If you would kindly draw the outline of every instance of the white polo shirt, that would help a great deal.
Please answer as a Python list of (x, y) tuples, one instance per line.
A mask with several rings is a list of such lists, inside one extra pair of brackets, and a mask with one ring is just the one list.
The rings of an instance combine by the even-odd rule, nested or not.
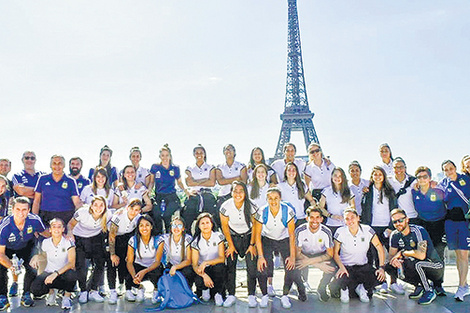
[(106, 191), (103, 187), (102, 189), (97, 188), (97, 190), (96, 194), (93, 192), (92, 185), (88, 185), (83, 188), (83, 189), (80, 195), (80, 198), (83, 203), (89, 205), (93, 199), (93, 197), (97, 195), (102, 196), (106, 199), (107, 205), (109, 209), (112, 206), (114, 198), (114, 194), (115, 192), (112, 187), (109, 191), (108, 195), (106, 195)]
[(332, 248), (334, 244), (333, 243), (332, 234), (330, 229), (324, 225), (320, 224), (320, 226), (317, 231), (313, 233), (309, 227), (307, 222), (296, 228), (296, 245), (300, 248), (302, 253), (306, 255), (311, 255), (323, 253), (329, 248)]
[(223, 242), (226, 239), (222, 233), (215, 231), (213, 231), (209, 240), (204, 239), (201, 234), (199, 241), (195, 238), (191, 244), (192, 248), (199, 251), (199, 258), (198, 262), (199, 266), (202, 262), (215, 259), (219, 257), (219, 244)]
[(267, 182), (264, 186), (259, 189), (259, 196), (256, 198), (251, 198), (251, 193), (252, 189), (251, 184), (247, 186), (248, 190), (248, 193), (252, 202), (255, 203), (257, 208), (261, 208), (267, 205), (267, 190), (269, 189), (269, 185)]
[[(208, 179), (210, 178), (210, 172), (215, 169), (215, 167), (204, 162), (200, 167), (195, 164), (191, 167), (191, 166), (186, 167), (186, 172), (189, 172), (194, 181), (195, 180)], [(190, 188), (193, 190), (198, 191), (202, 188), (208, 188), (210, 187), (198, 186), (191, 186)]]
[[(244, 210), (245, 206), (244, 204), (239, 210), (236, 206), (234, 199), (230, 198), (223, 203), (220, 208), (220, 214), (228, 218), (228, 224), (231, 230), (239, 234), (244, 234), (251, 230), (251, 221), (246, 222)], [(255, 214), (257, 209), (252, 202), (251, 211), (251, 215)]]
[[(397, 200), (398, 207), (406, 212), (408, 218), (417, 218), (418, 214), (415, 208), (413, 200), (412, 190), (417, 183), (416, 178), (411, 184), (411, 185), (406, 188), (406, 193), (400, 195)], [(403, 188), (406, 182), (410, 177), (406, 175), (405, 179), (401, 182), (396, 179), (394, 175), (389, 181), (394, 189), (395, 193), (398, 193), (401, 188)]]
[[(77, 222), (76, 226), (73, 229), (73, 235), (85, 238), (88, 238), (96, 236), (102, 232), (102, 228), (101, 217), (97, 220), (94, 219), (91, 213), (89, 213), (89, 206), (83, 206), (75, 212), (73, 217)], [(107, 225), (110, 220), (112, 215), (108, 209), (105, 213)]]
[(117, 194), (115, 195), (119, 197), (119, 203), (123, 203), (123, 198), (122, 196), (126, 191), (128, 195), (127, 197), (129, 203), (131, 199), (137, 198), (138, 199), (142, 201), (143, 194), (147, 191), (147, 189), (143, 184), (140, 188), (136, 189), (137, 183), (136, 183), (131, 187), (124, 191), (121, 191), (118, 187), (115, 192)]
[[(245, 166), (244, 164), (237, 161), (234, 161), (231, 167), (226, 164), (228, 163), (224, 163), (217, 166), (217, 167), (221, 172), (223, 177), (226, 178), (233, 178), (239, 176), (240, 176), (242, 169), (246, 167)], [(219, 197), (224, 196), (229, 194), (231, 189), (231, 184), (226, 184), (228, 185), (221, 185), (221, 188), (219, 192)]]
[[(284, 159), (280, 159), (275, 161), (271, 164), (271, 166), (274, 170), (275, 171), (277, 176), (278, 182), (282, 182), (285, 181), (284, 176), (285, 169), (287, 164)], [(294, 159), (294, 164), (298, 167), (298, 171), (301, 176), (304, 171), (305, 171), (306, 163), (304, 160), (300, 159)]]
[(45, 272), (52, 273), (64, 267), (68, 262), (68, 249), (75, 247), (73, 243), (64, 237), (62, 237), (58, 245), (56, 247), (53, 243), (52, 238), (44, 239), (41, 245), (41, 250), (46, 252), (47, 258), (47, 264), (44, 270)]
[(373, 192), (372, 215), (372, 219), (371, 226), (381, 227), (385, 227), (389, 225), (390, 221), (390, 217), (389, 200), (384, 193), (382, 203), (380, 203), (380, 191), (373, 185)]
[(137, 227), (137, 223), (141, 215), (137, 214), (132, 220), (129, 219), (126, 208), (122, 208), (124, 209), (120, 209), (113, 214), (111, 218), (111, 223), (115, 224), (118, 228), (117, 234), (118, 236), (126, 234), (133, 232), (136, 228)]
[(392, 160), (387, 164), (382, 161), (378, 166), (380, 166), (386, 172), (387, 178), (390, 178), (394, 176), (393, 162)]
[(359, 184), (360, 185), (356, 185), (351, 182), (349, 183), (349, 187), (352, 193), (355, 197), (355, 206), (356, 210), (360, 216), (362, 213), (362, 202), (361, 204), (363, 194), (363, 190), (365, 187), (369, 188), (370, 183), (368, 180), (364, 179), (361, 178)]
[(135, 241), (137, 236), (132, 236), (129, 240), (129, 246), (134, 249), (134, 263), (138, 264), (142, 266), (147, 267), (151, 266), (155, 262), (156, 256), (156, 249), (158, 241), (157, 237), (152, 236), (149, 241), (149, 244), (147, 245), (140, 239), (138, 248), (135, 249), (136, 246)]
[(332, 172), (335, 168), (335, 166), (332, 162), (328, 166), (325, 161), (326, 160), (322, 160), (321, 166), (318, 166), (312, 161), (306, 166), (304, 174), (310, 178), (311, 180), (309, 187), (311, 190), (316, 189), (323, 189), (331, 185), (331, 176)]
[[(322, 193), (325, 197), (328, 212), (334, 215), (338, 215), (342, 216), (345, 209), (349, 207), (349, 201), (342, 203), (342, 198), (340, 193), (335, 193), (332, 187), (330, 186), (323, 189)], [(336, 219), (331, 218), (327, 218), (326, 225), (336, 227), (344, 225), (344, 222)], [(351, 196), (354, 197), (354, 195)]]
[(357, 234), (354, 236), (350, 233), (349, 228), (345, 226), (338, 228), (334, 236), (334, 239), (341, 243), (340, 252), (339, 252), (341, 261), (345, 266), (362, 265), (366, 264), (368, 262), (367, 253), (369, 249), (371, 240), (375, 234), (375, 232), (370, 226), (366, 225), (360, 224)]
[[(278, 184), (278, 187), (281, 191), (282, 201), (291, 203), (295, 209), (295, 214), (297, 219), (304, 219), (306, 217), (304, 208), (305, 198), (299, 199), (299, 192), (296, 184), (291, 185), (286, 181), (285, 181)], [(305, 192), (309, 191), (308, 190), (307, 186), (303, 183)]]
[[(167, 233), (160, 236), (158, 245), (163, 244), (164, 246), (164, 254), (166, 257), (167, 263), (171, 263), (173, 265), (178, 265), (183, 261), (182, 256), (182, 252), (186, 255), (186, 251), (187, 247), (191, 245), (192, 238), (189, 234), (185, 234), (185, 238), (181, 237), (178, 243), (171, 239), (171, 235)], [(184, 241), (184, 253), (182, 250), (182, 241)]]
[[(288, 228), (283, 224), (282, 219), (282, 208), (280, 208), (276, 216), (273, 216), (268, 206), (263, 207), (265, 208), (260, 208), (255, 215), (255, 219), (262, 224), (262, 231), (261, 235), (265, 237), (269, 238), (273, 240), (281, 240), (289, 237)], [(295, 214), (294, 210), (290, 207), (288, 207), (287, 214), (287, 225), (291, 220), (295, 219)], [(263, 225), (263, 211), (268, 209), (268, 216), (267, 223)]]

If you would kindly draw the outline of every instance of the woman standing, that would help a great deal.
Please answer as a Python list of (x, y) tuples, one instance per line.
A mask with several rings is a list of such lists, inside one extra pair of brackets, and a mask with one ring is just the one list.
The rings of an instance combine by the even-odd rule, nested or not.
[(186, 184), (191, 190), (189, 198), (186, 200), (184, 209), (182, 216), (188, 226), (188, 229), (191, 230), (194, 221), (200, 213), (207, 212), (213, 215), (218, 214), (216, 205), (217, 201), (212, 192), (211, 188), (215, 186), (216, 178), (215, 167), (206, 163), (207, 159), (205, 148), (201, 145), (197, 145), (193, 150), (193, 154), (196, 160), (194, 166), (188, 166), (185, 172), (186, 174)]
[(355, 209), (355, 205), (354, 196), (349, 189), (345, 171), (341, 168), (338, 167), (333, 170), (331, 178), (331, 186), (327, 187), (322, 191), (322, 195), (320, 201), (320, 206), (326, 217), (328, 217), (326, 224), (331, 229), (333, 236), (339, 227), (344, 226), (343, 211), (349, 207)]
[(254, 169), (259, 165), (263, 165), (268, 169), (267, 172), (267, 178), (270, 183), (271, 184), (275, 185), (278, 183), (275, 171), (270, 166), (266, 164), (265, 158), (263, 150), (259, 147), (256, 147), (251, 151), (250, 158), (247, 168), (248, 182), (249, 183), (253, 180), (254, 176), (253, 177)]
[[(149, 191), (151, 189), (149, 185), (150, 181), (150, 174), (149, 170), (140, 166), (142, 155), (141, 151), (139, 147), (133, 147), (130, 151), (129, 158), (132, 164), (136, 170), (136, 182), (142, 184), (147, 187), (148, 187)], [(121, 177), (123, 173), (121, 171)]]
[[(108, 179), (111, 186), (116, 187), (118, 183), (118, 172), (116, 168), (111, 165), (111, 159), (113, 151), (106, 145), (100, 150), (100, 160), (98, 166), (99, 167), (104, 167), (108, 176)], [(95, 168), (91, 168), (89, 172), (88, 179), (92, 180), (94, 174)]]
[(139, 219), (142, 208), (142, 203), (139, 199), (133, 198), (124, 210), (124, 207), (113, 214), (109, 228), (109, 234), (108, 239), (110, 258), (108, 261), (107, 276), (108, 284), (110, 291), (109, 304), (116, 304), (118, 296), (116, 289), (116, 271), (119, 275), (119, 282), (121, 285), (125, 283), (125, 280), (128, 275), (125, 259), (127, 255), (127, 248), (129, 240), (133, 235)]
[(121, 208), (127, 206), (131, 199), (137, 198), (145, 204), (145, 205), (142, 209), (143, 212), (149, 212), (152, 208), (152, 204), (150, 199), (148, 195), (148, 191), (146, 187), (141, 184), (139, 188), (135, 179), (136, 177), (136, 173), (135, 169), (132, 165), (128, 165), (123, 168), (122, 188), (116, 188), (116, 196), (114, 202), (114, 208)]
[(361, 178), (362, 169), (358, 161), (352, 161), (349, 165), (349, 174), (351, 178), (349, 185), (349, 187), (354, 197), (356, 211), (358, 212), (360, 217), (362, 213), (362, 207), (361, 203), (364, 191), (367, 190), (370, 184), (370, 181), (365, 179)]
[(114, 191), (111, 187), (109, 183), (109, 179), (108, 178), (106, 169), (103, 167), (97, 167), (93, 174), (93, 180), (92, 184), (84, 187), (80, 195), (80, 200), (85, 204), (89, 205), (95, 196), (99, 195), (104, 197), (107, 202), (108, 208), (112, 208), (114, 201)]
[(250, 201), (245, 183), (237, 181), (232, 182), (231, 198), (225, 201), (220, 208), (220, 217), (222, 230), (227, 242), (227, 248), (225, 252), (227, 267), (227, 280), (226, 287), (229, 295), (224, 302), (224, 307), (230, 307), (235, 303), (236, 299), (235, 295), (236, 275), (236, 271), (238, 256), (245, 258), (247, 274), (248, 288), (248, 299), (249, 307), (256, 307), (257, 303), (255, 293), (256, 289), (257, 267), (257, 262), (255, 246), (255, 234), (252, 230), (254, 222), (254, 215), (256, 211), (256, 207)]
[(254, 169), (253, 174), (253, 178), (250, 182), (248, 186), (249, 199), (255, 204), (257, 208), (263, 208), (267, 203), (266, 197), (267, 195), (267, 190), (269, 189), (269, 185), (267, 181), (268, 169), (266, 165), (262, 164), (258, 164)]
[(212, 216), (208, 213), (201, 213), (196, 220), (196, 231), (191, 245), (192, 259), (192, 263), (193, 269), (196, 274), (195, 282), (197, 290), (196, 294), (200, 297), (202, 294), (202, 301), (209, 301), (212, 295), (215, 301), (216, 306), (222, 306), (224, 302), (222, 297), (222, 293), (224, 289), (226, 276), (225, 257), (224, 237), (222, 233), (215, 231), (215, 224)]
[[(158, 281), (163, 273), (163, 268), (161, 264), (162, 255), (157, 251), (158, 239), (155, 235), (154, 229), (155, 229), (153, 220), (148, 214), (144, 214), (139, 219), (137, 223), (137, 228), (134, 236), (129, 239), (126, 262), (127, 267), (129, 274), (126, 283), (126, 299), (130, 302), (143, 302), (145, 299), (145, 290), (141, 284), (144, 280), (150, 280), (154, 287), (152, 303), (156, 303), (157, 290), (156, 290)], [(139, 288), (136, 297), (131, 290), (132, 287)]]
[(334, 168), (335, 168), (334, 164), (323, 156), (322, 150), (319, 144), (313, 142), (308, 146), (309, 156), (309, 161), (305, 169), (305, 180), (307, 185), (310, 189), (313, 196), (316, 200), (320, 200), (322, 190), (327, 187), (331, 185), (331, 174)]
[[(369, 302), (372, 289), (381, 281), (385, 280), (384, 264), (385, 260), (385, 252), (382, 245), (373, 229), (367, 225), (359, 224), (359, 216), (354, 209), (349, 208), (344, 211), (344, 219), (346, 226), (340, 227), (334, 236), (334, 259), (339, 268), (336, 274), (337, 282), (341, 289), (341, 302), (345, 303), (349, 303), (349, 289), (354, 289), (358, 295), (361, 302)], [(371, 242), (378, 254), (379, 262), (377, 271), (369, 264), (367, 255)]]
[(381, 159), (381, 163), (379, 166), (383, 168), (386, 173), (387, 178), (388, 177), (392, 177), (394, 175), (393, 164), (393, 159), (391, 150), (390, 146), (386, 143), (384, 143), (379, 146), (379, 150)]
[[(111, 214), (107, 209), (107, 203), (105, 198), (101, 196), (95, 196), (91, 202), (90, 206), (85, 206), (77, 210), (68, 224), (68, 229), (67, 236), (69, 240), (74, 240), (76, 245), (76, 267), (79, 286), (81, 290), (79, 298), (79, 303), (86, 303), (90, 299), (97, 302), (103, 302), (104, 300), (97, 291), (101, 277), (104, 272), (105, 254), (106, 256), (105, 245), (105, 241), (107, 229), (107, 224), (111, 218)], [(87, 277), (88, 267), (86, 263), (87, 257), (93, 264), (93, 271), (91, 276), (89, 285), (87, 287)]]
[[(36, 277), (31, 286), (31, 291), (37, 298), (48, 293), (45, 305), (50, 306), (56, 305), (56, 295), (57, 289), (65, 291), (61, 306), (63, 310), (71, 309), (72, 305), (70, 297), (76, 285), (77, 277), (75, 270), (75, 265), (76, 253), (74, 244), (64, 237), (65, 225), (61, 219), (54, 219), (49, 222), (50, 227), (51, 237), (44, 240), (41, 244), (41, 254), (45, 254), (47, 260), (47, 264), (43, 273)], [(30, 265), (35, 269), (39, 269), (39, 254), (32, 258)]]
[(181, 178), (179, 166), (173, 165), (171, 151), (167, 143), (160, 150), (159, 155), (161, 162), (158, 164), (153, 164), (150, 171), (150, 182), (149, 189), (155, 186), (155, 205), (152, 213), (157, 225), (162, 217), (163, 219), (166, 233), (170, 231), (171, 218), (175, 212), (181, 210), (181, 203), (176, 191), (176, 182), (188, 197), (189, 193), (183, 184)]

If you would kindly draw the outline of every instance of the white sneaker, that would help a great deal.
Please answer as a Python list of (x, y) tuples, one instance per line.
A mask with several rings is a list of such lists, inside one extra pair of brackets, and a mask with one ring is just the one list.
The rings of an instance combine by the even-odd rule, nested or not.
[(381, 293), (387, 293), (388, 291), (388, 286), (387, 282), (385, 282), (381, 284), (379, 291)]
[(94, 290), (89, 293), (89, 299), (96, 302), (100, 303), (104, 302), (104, 298), (100, 295), (98, 291), (94, 291)]
[(235, 305), (236, 300), (236, 297), (233, 295), (229, 295), (226, 299), (223, 304), (224, 307), (231, 307), (234, 303)]
[(463, 302), (465, 296), (470, 294), (470, 290), (468, 286), (469, 285), (467, 285), (463, 287), (459, 286), (457, 292), (455, 294), (454, 298), (458, 301)]
[(152, 304), (158, 304), (156, 303), (160, 302), (160, 297), (158, 295), (158, 291), (156, 290), (154, 290), (153, 295), (151, 300)]
[(367, 303), (371, 301), (370, 300), (368, 296), (367, 292), (364, 287), (363, 284), (359, 284), (356, 288), (355, 291), (356, 293), (359, 297), (361, 302)]
[(56, 300), (57, 290), (55, 289), (53, 289), (52, 293), (48, 294), (46, 298), (46, 306), (56, 306), (57, 304)]
[(145, 290), (144, 288), (140, 288), (137, 293), (136, 300), (138, 302), (143, 302), (145, 299)]
[(256, 308), (258, 304), (256, 298), (257, 297), (253, 295), (249, 295), (248, 298), (248, 307), (251, 308)]
[(273, 285), (268, 285), (268, 295), (272, 297), (276, 296), (276, 293), (274, 288)]
[(405, 291), (402, 285), (397, 283), (392, 283), (390, 287), (391, 291), (395, 293), (396, 294), (400, 295), (404, 295), (405, 293)]
[(62, 300), (61, 309), (64, 310), (68, 310), (72, 308), (72, 302), (70, 298), (71, 297), (65, 296), (64, 296)]
[(281, 304), (284, 309), (290, 309), (291, 307), (292, 306), (290, 301), (287, 295), (283, 295), (281, 298)]
[(206, 290), (202, 290), (202, 299), (204, 302), (208, 302), (210, 299), (210, 289), (204, 289)]
[(88, 302), (88, 292), (86, 291), (82, 291), (81, 293), (80, 291), (79, 300), (78, 298), (79, 303), (83, 304)]
[(341, 289), (340, 292), (340, 299), (342, 303), (349, 303), (349, 291), (347, 287), (345, 290)]
[(259, 306), (261, 307), (259, 308), (264, 308), (268, 307), (269, 295), (264, 295), (263, 297), (262, 295), (261, 301)]
[(136, 297), (132, 291), (131, 290), (127, 290), (125, 294), (125, 299), (129, 302), (134, 302), (136, 301)]
[(215, 303), (215, 305), (218, 307), (222, 306), (224, 303), (222, 296), (218, 293), (217, 294), (216, 293), (214, 297)]
[(118, 295), (116, 290), (115, 289), (111, 289), (110, 291), (110, 295), (108, 303), (111, 304), (116, 304), (118, 299)]

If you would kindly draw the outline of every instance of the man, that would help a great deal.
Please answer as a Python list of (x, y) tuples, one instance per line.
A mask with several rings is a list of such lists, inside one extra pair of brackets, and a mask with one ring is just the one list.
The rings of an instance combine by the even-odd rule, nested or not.
[(282, 182), (285, 181), (284, 174), (285, 168), (288, 163), (291, 162), (296, 164), (298, 168), (298, 172), (303, 174), (306, 166), (306, 162), (301, 159), (295, 158), (296, 152), (296, 146), (292, 143), (286, 143), (283, 148), (284, 159), (277, 160), (272, 163), (271, 166), (275, 171), (277, 175), (278, 182)]
[(34, 189), (38, 180), (40, 175), (45, 174), (35, 170), (36, 156), (33, 151), (25, 151), (23, 154), (22, 161), (24, 165), (24, 169), (19, 173), (13, 176), (13, 188), (18, 196), (26, 196), (32, 201), (35, 195)]
[[(419, 299), (417, 304), (430, 304), (436, 297), (436, 293), (433, 288), (442, 289), (441, 285), (444, 272), (444, 268), (443, 263), (434, 247), (430, 237), (426, 230), (422, 227), (417, 225), (409, 224), (409, 219), (405, 211), (401, 209), (395, 209), (391, 211), (391, 219), (393, 224), (396, 229), (392, 233), (390, 239), (390, 249), (389, 254), (391, 258), (386, 270), (392, 278), (396, 278), (402, 275), (401, 279), (415, 286), (415, 291), (409, 295), (409, 299)], [(433, 286), (429, 284), (429, 280), (433, 281)]]
[(40, 218), (36, 215), (30, 213), (30, 200), (25, 197), (18, 197), (12, 201), (12, 214), (5, 218), (0, 225), (0, 310), (4, 310), (9, 307), (7, 295), (8, 275), (8, 269), (10, 269), (13, 275), (17, 275), (15, 266), (12, 262), (15, 254), (17, 259), (22, 259), (26, 271), (24, 279), (23, 295), (21, 299), (21, 304), (27, 307), (34, 305), (30, 292), (30, 286), (35, 277), (35, 273), (29, 264), (32, 256), (36, 240), (35, 233), (41, 233), (41, 235), (48, 237), (49, 233), (45, 228)]
[(407, 174), (405, 161), (402, 158), (398, 157), (393, 160), (393, 164), (394, 176), (390, 178), (390, 183), (394, 189), (396, 194), (398, 207), (404, 210), (410, 220), (410, 224), (419, 224), (418, 215), (417, 211), (415, 209), (413, 201), (412, 190), (416, 184), (416, 178)]
[(84, 187), (90, 184), (91, 183), (90, 179), (87, 178), (82, 175), (81, 176), (81, 171), (83, 164), (83, 160), (79, 157), (74, 157), (70, 159), (69, 164), (70, 176), (75, 179), (75, 180), (77, 184), (79, 195), (80, 195)]
[(4, 159), (0, 159), (0, 175), (3, 175), (7, 180), (8, 184), (7, 197), (12, 197), (13, 195), (13, 184), (11, 180), (9, 180), (7, 176), (11, 170), (11, 162), (9, 159), (3, 158)]
[[(331, 230), (327, 226), (322, 225), (323, 219), (322, 212), (319, 207), (309, 207), (306, 212), (307, 216), (306, 219), (308, 223), (300, 225), (296, 230), (296, 265), (297, 269), (308, 269), (309, 265), (318, 268), (324, 272), (321, 280), (317, 289), (320, 301), (325, 302), (330, 299), (326, 291), (326, 287), (334, 276), (335, 266), (332, 260), (333, 254), (333, 242)], [(296, 275), (300, 275), (299, 270), (296, 270)]]
[(65, 158), (60, 155), (52, 155), (50, 164), (52, 171), (52, 173), (40, 176), (35, 188), (35, 194), (32, 212), (35, 214), (39, 214), (41, 218), (46, 224), (54, 218), (60, 218), (67, 224), (73, 216), (75, 209), (80, 207), (82, 204), (79, 197), (77, 185), (75, 180), (64, 173), (65, 163)]

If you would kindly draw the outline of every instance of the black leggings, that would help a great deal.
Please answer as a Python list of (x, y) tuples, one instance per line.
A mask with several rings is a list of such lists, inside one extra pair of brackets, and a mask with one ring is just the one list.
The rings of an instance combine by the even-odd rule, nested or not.
[(200, 213), (207, 212), (211, 214), (216, 218), (219, 214), (216, 206), (217, 202), (215, 197), (209, 189), (202, 189), (195, 195), (191, 196), (186, 200), (182, 215), (185, 221), (187, 229), (192, 231), (192, 225), (195, 220)]
[(66, 272), (58, 276), (51, 284), (47, 285), (45, 283), (45, 279), (52, 273), (44, 272), (40, 275), (35, 278), (31, 285), (31, 292), (37, 297), (41, 296), (48, 293), (50, 289), (55, 288), (55, 289), (64, 290), (67, 292), (73, 292), (77, 281), (77, 273), (73, 270), (67, 270)]
[(354, 290), (359, 284), (363, 284), (365, 288), (368, 292), (370, 294), (373, 288), (379, 284), (379, 282), (375, 274), (375, 269), (368, 263), (363, 265), (359, 265), (345, 266), (350, 276), (345, 275), (337, 279), (337, 283), (341, 289), (346, 290), (344, 289), (349, 288), (349, 291)]
[[(171, 218), (175, 212), (181, 210), (181, 203), (179, 198), (176, 193), (171, 193), (167, 194), (161, 193), (156, 193), (155, 200), (152, 212), (152, 216), (154, 220), (156, 226), (156, 230), (158, 234), (164, 233), (169, 233), (171, 229)], [(163, 200), (165, 201), (165, 210), (162, 214), (161, 207)], [(162, 229), (164, 225), (164, 230)]]
[[(154, 288), (157, 288), (158, 281), (159, 279), (163, 274), (163, 267), (161, 264), (160, 266), (153, 270), (145, 274), (145, 275), (142, 280), (142, 281), (149, 280), (154, 286)], [(129, 290), (133, 287), (139, 287), (139, 285), (134, 283), (133, 280), (133, 276), (132, 278), (130, 274), (127, 276), (126, 283), (126, 289)], [(141, 265), (134, 262), (133, 264), (135, 271), (136, 275), (139, 271), (148, 268)]]
[[(427, 291), (431, 288), (428, 282), (428, 279), (434, 283), (434, 286), (442, 286), (443, 279), (444, 273), (444, 267), (443, 263), (439, 262), (433, 262), (429, 260), (410, 260), (409, 258), (405, 258), (403, 264), (402, 264), (404, 272), (405, 277), (404, 281), (405, 281), (415, 286), (420, 285)], [(397, 269), (389, 264), (388, 263), (385, 269), (390, 276), (396, 280), (397, 276)]]
[[(101, 233), (93, 237), (86, 238), (78, 236), (75, 236), (76, 246), (76, 268), (79, 286), (82, 292), (84, 291), (97, 290), (104, 272), (104, 266), (106, 257), (105, 244), (105, 234)], [(87, 284), (87, 278), (88, 268), (86, 263), (86, 259), (90, 259), (93, 265), (92, 274)]]
[[(222, 294), (225, 286), (226, 272), (226, 266), (222, 263), (210, 266), (207, 266), (204, 271), (212, 279), (214, 286), (210, 291), (212, 297), (217, 293)], [(209, 289), (204, 285), (204, 281), (202, 277), (196, 274), (195, 278), (195, 282), (197, 290), (196, 295), (201, 296), (203, 290)]]
[[(35, 278), (36, 272), (29, 264), (31, 259), (35, 242), (32, 240), (27, 243), (27, 246), (19, 250), (5, 249), (5, 255), (10, 259), (12, 259), (14, 253), (17, 255), (18, 259), (24, 259), (23, 265), (26, 272), (24, 276), (24, 285), (23, 289), (25, 293), (30, 291), (31, 284)], [(8, 277), (8, 269), (0, 264), (0, 295), (7, 295)]]
[(116, 288), (116, 279), (118, 274), (120, 284), (124, 283), (128, 275), (128, 272), (126, 264), (127, 250), (129, 238), (133, 236), (133, 233), (129, 233), (121, 235), (115, 237), (115, 253), (119, 258), (119, 263), (116, 267), (112, 265), (112, 261), (110, 259), (110, 255), (108, 254), (109, 258), (107, 260), (107, 264), (108, 266), (106, 271), (107, 273), (108, 287), (112, 290)]

